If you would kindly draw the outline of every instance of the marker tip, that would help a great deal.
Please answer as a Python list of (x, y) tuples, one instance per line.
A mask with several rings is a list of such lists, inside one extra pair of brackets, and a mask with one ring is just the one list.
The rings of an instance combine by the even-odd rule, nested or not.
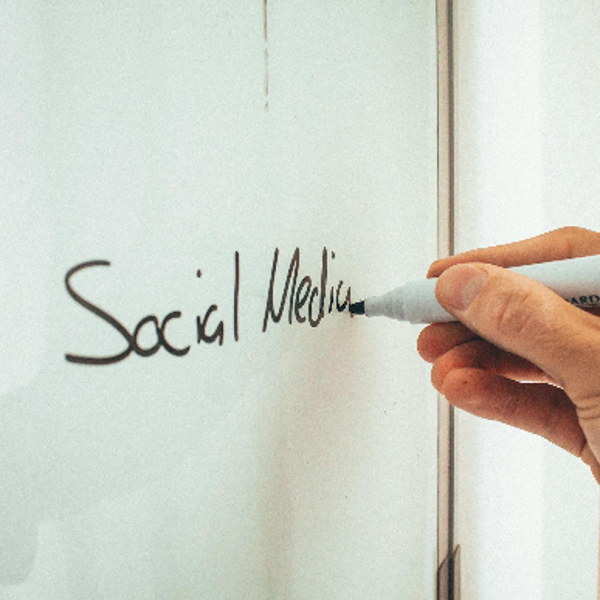
[(365, 314), (365, 302), (363, 301), (362, 301), (350, 304), (349, 309), (350, 314), (363, 315)]

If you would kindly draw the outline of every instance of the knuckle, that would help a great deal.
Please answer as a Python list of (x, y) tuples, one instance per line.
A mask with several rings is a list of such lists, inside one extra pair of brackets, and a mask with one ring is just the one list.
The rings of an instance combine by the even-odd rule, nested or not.
[(576, 237), (583, 234), (589, 234), (591, 230), (578, 226), (564, 226), (557, 229), (555, 233), (559, 233), (567, 237)]
[(516, 289), (508, 292), (499, 297), (497, 305), (493, 315), (493, 326), (500, 335), (511, 338), (523, 335), (530, 331), (536, 332), (538, 328), (540, 311), (531, 292), (527, 290)]
[(584, 394), (571, 394), (575, 397), (573, 399), (577, 407), (577, 414), (582, 426), (588, 426), (593, 425), (600, 428), (600, 390), (594, 389)]
[(600, 248), (600, 237), (598, 233), (582, 227), (576, 226), (565, 226), (551, 232), (557, 236), (557, 240), (561, 241), (564, 246), (563, 253), (567, 258), (573, 258), (587, 254)]

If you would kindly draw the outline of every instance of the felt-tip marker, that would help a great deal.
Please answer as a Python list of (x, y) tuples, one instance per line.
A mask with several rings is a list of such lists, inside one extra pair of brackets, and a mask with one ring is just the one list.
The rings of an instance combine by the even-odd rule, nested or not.
[[(590, 256), (514, 267), (510, 270), (526, 276), (541, 283), (572, 304), (581, 308), (589, 308), (600, 307), (600, 255)], [(446, 311), (438, 302), (435, 295), (436, 278), (409, 282), (383, 295), (369, 298), (363, 301), (350, 304), (349, 312), (358, 315), (363, 314), (369, 317), (382, 316), (418, 324), (455, 321), (455, 317)]]

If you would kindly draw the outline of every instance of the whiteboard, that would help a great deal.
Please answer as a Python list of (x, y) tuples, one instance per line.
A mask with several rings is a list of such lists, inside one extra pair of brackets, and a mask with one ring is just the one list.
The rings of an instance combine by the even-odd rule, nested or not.
[(434, 3), (404, 0), (157, 2), (134, 0), (3, 3), (0, 93), (1, 248), (0, 435), (0, 599), (238, 599), (433, 598), (436, 560), (436, 404), (427, 369), (413, 350), (418, 330), (406, 324), (349, 317), (347, 303), (422, 276), (436, 253), (436, 60)]

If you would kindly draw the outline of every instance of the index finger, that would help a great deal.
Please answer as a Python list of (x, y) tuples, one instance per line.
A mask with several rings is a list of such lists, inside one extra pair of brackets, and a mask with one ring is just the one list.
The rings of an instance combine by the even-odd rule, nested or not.
[(437, 277), (447, 268), (456, 264), (472, 262), (479, 262), (488, 263), (503, 267), (511, 267), (529, 264), (600, 254), (600, 234), (584, 228), (576, 227), (564, 227), (522, 241), (485, 248), (472, 250), (450, 257), (435, 261), (428, 270), (427, 277)]

